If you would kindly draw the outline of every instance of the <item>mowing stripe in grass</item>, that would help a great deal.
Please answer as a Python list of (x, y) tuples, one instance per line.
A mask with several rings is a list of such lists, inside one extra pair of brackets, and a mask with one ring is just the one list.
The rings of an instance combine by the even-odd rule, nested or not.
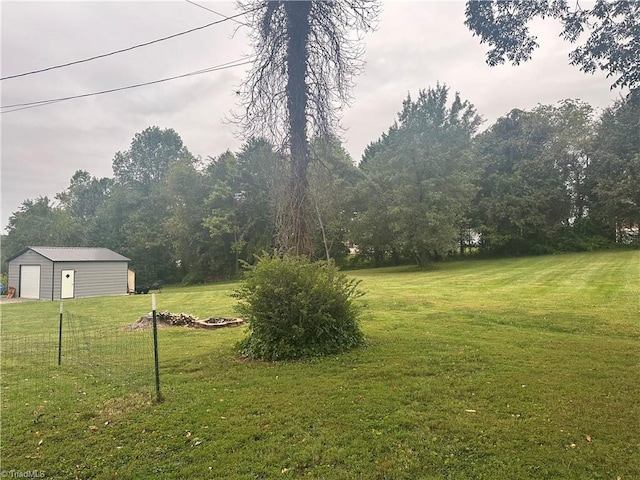
[[(243, 329), (204, 331), (183, 328), (161, 329), (159, 338), (165, 403), (153, 404), (148, 396), (114, 390), (99, 382), (85, 396), (73, 390), (54, 404), (37, 397), (2, 410), (2, 469), (43, 469), (49, 478), (204, 478), (237, 479), (263, 478), (370, 479), (536, 479), (634, 478), (640, 470), (638, 423), (640, 416), (640, 322), (636, 314), (640, 298), (640, 251), (560, 255), (531, 258), (445, 263), (430, 271), (400, 268), (351, 272), (367, 291), (362, 326), (368, 346), (343, 355), (305, 362), (279, 363), (246, 362), (238, 358), (233, 345), (243, 336)], [(232, 284), (187, 288), (167, 288), (158, 298), (159, 308), (201, 316), (233, 316)], [(75, 311), (102, 325), (124, 326), (148, 312), (148, 298), (139, 296), (113, 299), (88, 299), (71, 302)], [(37, 302), (3, 306), (2, 335), (27, 336), (36, 331), (46, 331), (56, 318), (57, 305)], [(2, 365), (20, 365), (3, 350)], [(18, 384), (7, 384), (3, 373), (3, 394)], [(20, 374), (27, 379), (33, 372), (28, 366)]]

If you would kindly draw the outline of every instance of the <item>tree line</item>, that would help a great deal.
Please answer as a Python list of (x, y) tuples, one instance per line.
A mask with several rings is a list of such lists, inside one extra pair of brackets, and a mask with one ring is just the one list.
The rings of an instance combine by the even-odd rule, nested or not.
[[(555, 105), (540, 105), (529, 111), (513, 110), (480, 133), (482, 119), (472, 104), (443, 84), (407, 96), (394, 123), (377, 140), (369, 144), (357, 166), (335, 136), (315, 136), (309, 143), (307, 218), (313, 220), (312, 251), (316, 258), (331, 258), (343, 266), (373, 266), (413, 262), (421, 266), (452, 255), (520, 255), (601, 249), (619, 243), (638, 241), (633, 229), (640, 221), (640, 91), (633, 90), (597, 115), (591, 106), (579, 100), (565, 100)], [(6, 259), (28, 245), (108, 247), (132, 259), (131, 266), (140, 282), (198, 283), (236, 276), (242, 265), (275, 248), (278, 229), (292, 172), (286, 156), (264, 138), (249, 138), (238, 151), (202, 159), (191, 154), (176, 131), (152, 126), (135, 135), (128, 150), (114, 154), (112, 178), (97, 178), (82, 169), (74, 173), (67, 188), (52, 199), (43, 196), (26, 200), (11, 216), (2, 243), (2, 266), (6, 270)]]

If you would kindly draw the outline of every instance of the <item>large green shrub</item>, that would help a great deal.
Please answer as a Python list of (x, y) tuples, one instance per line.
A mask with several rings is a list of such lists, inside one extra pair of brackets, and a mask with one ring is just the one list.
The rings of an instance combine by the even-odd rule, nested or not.
[(287, 256), (283, 258), (264, 256), (247, 271), (244, 281), (234, 295), (240, 301), (236, 309), (248, 324), (249, 334), (240, 344), (241, 353), (251, 358), (270, 361), (320, 356), (341, 352), (363, 344), (363, 337), (357, 321), (358, 307), (353, 301), (363, 293), (358, 289), (358, 282), (341, 273), (333, 263), (309, 261), (306, 257)]

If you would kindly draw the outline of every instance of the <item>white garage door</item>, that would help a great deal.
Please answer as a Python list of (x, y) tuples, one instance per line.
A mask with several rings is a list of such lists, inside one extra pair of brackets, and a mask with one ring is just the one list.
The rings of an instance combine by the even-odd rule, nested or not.
[(40, 265), (22, 265), (20, 268), (20, 285), (19, 296), (23, 298), (39, 299), (40, 289)]

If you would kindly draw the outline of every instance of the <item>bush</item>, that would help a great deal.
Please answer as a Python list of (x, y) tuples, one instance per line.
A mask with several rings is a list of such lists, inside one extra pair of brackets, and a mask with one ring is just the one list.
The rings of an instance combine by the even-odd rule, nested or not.
[(286, 256), (282, 258), (262, 256), (256, 265), (250, 267), (240, 287), (233, 295), (240, 300), (236, 310), (248, 325), (250, 335), (238, 344), (242, 354), (250, 358), (270, 361), (320, 356), (338, 353), (363, 344), (363, 337), (357, 321), (358, 308), (353, 301), (363, 293), (358, 289), (359, 282), (347, 278), (333, 263), (321, 262), (310, 262), (306, 257)]

